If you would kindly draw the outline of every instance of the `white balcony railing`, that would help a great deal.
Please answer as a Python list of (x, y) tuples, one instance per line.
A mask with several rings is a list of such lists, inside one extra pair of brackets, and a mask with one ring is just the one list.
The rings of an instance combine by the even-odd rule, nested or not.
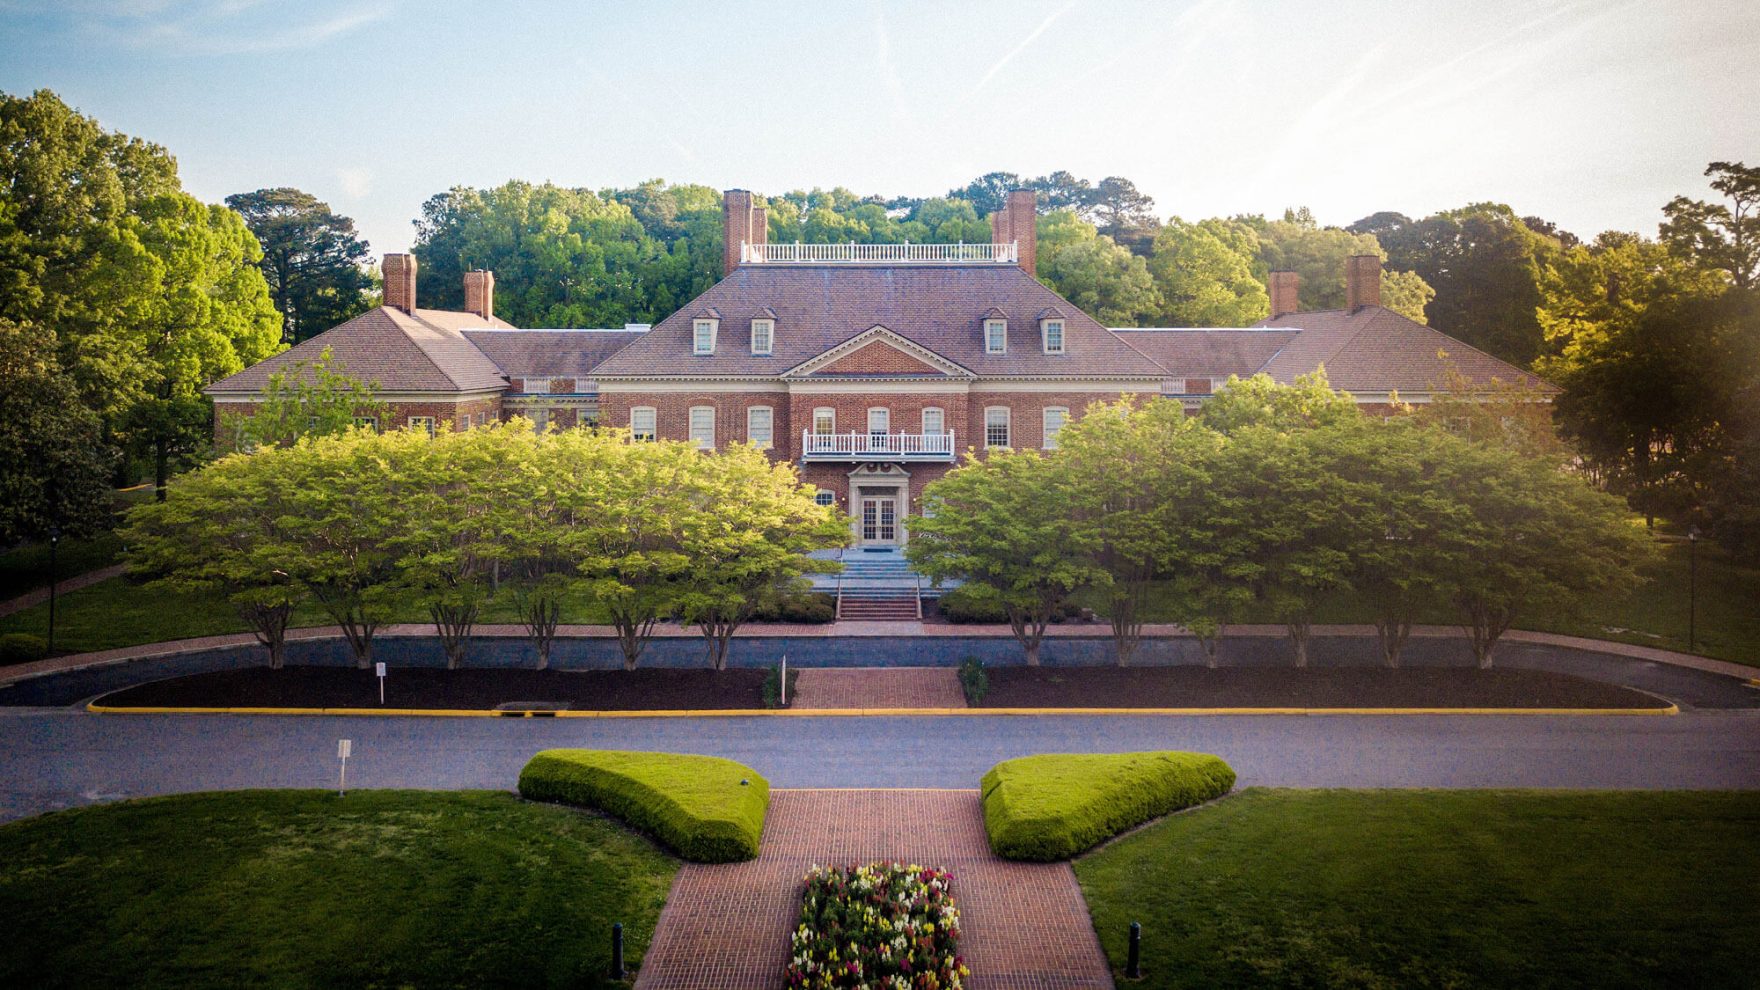
[(844, 244), (813, 244), (799, 243), (755, 244), (741, 241), (741, 262), (747, 264), (790, 263), (824, 264), (829, 263), (865, 264), (886, 263), (928, 264), (979, 263), (1014, 264), (1018, 262), (1018, 242), (988, 243), (859, 244), (852, 242)]
[(802, 458), (865, 460), (911, 459), (918, 460), (951, 460), (957, 450), (953, 432), (934, 434), (906, 433), (859, 433), (815, 434), (809, 430), (802, 433)]

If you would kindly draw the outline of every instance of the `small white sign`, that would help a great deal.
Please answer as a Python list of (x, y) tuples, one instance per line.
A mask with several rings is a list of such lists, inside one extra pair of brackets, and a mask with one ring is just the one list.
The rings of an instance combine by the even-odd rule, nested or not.
[(352, 740), (348, 739), (340, 739), (338, 745), (338, 755), (339, 759), (345, 759), (350, 758), (352, 749)]
[(377, 662), (375, 663), (377, 677), (382, 678), (386, 677), (386, 662)]

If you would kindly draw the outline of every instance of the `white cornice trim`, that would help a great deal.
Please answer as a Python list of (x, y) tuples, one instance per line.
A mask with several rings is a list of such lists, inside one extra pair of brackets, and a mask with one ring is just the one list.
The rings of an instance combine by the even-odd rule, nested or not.
[[(501, 389), (463, 392), (447, 391), (420, 392), (416, 391), (378, 391), (370, 393), (369, 399), (395, 403), (465, 402), (485, 398), (501, 397), (506, 393)], [(230, 392), (222, 393), (207, 393), (216, 404), (262, 403), (265, 397), (263, 392), (245, 393)]]
[(1063, 379), (1023, 378), (1011, 379), (987, 378), (972, 383), (971, 391), (975, 393), (1019, 392), (1111, 392), (1156, 395), (1161, 394), (1162, 379)]
[(972, 389), (972, 383), (964, 379), (865, 379), (854, 381), (805, 379), (786, 382), (789, 394), (811, 395), (852, 394), (965, 394)]
[(776, 378), (747, 379), (715, 378), (662, 377), (651, 379), (629, 380), (598, 379), (599, 395), (616, 394), (698, 393), (707, 392), (764, 392), (781, 394), (787, 392), (787, 384)]
[(875, 325), (867, 330), (784, 372), (785, 378), (795, 378), (807, 376), (873, 343), (883, 343), (950, 376), (969, 378), (977, 377), (970, 370), (903, 336), (881, 325)]

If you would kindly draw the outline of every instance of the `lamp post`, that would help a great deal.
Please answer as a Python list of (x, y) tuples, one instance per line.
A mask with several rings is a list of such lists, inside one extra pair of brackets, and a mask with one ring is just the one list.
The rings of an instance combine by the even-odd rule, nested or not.
[(1689, 543), (1689, 652), (1696, 652), (1696, 546), (1702, 531), (1695, 525), (1689, 528), (1687, 535)]
[(49, 565), (49, 615), (47, 645), (47, 653), (52, 655), (54, 650), (57, 592), (57, 548), (61, 533), (59, 526), (51, 524), (47, 532), (50, 548)]

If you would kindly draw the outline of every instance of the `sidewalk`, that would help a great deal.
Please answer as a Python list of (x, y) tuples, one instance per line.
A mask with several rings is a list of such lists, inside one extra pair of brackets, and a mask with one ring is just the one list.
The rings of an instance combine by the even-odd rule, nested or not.
[[(124, 565), (118, 564), (63, 579), (55, 583), (57, 594), (62, 595), (122, 575), (125, 569)], [(45, 602), (49, 596), (48, 586), (0, 603), (0, 617), (4, 617)]]

